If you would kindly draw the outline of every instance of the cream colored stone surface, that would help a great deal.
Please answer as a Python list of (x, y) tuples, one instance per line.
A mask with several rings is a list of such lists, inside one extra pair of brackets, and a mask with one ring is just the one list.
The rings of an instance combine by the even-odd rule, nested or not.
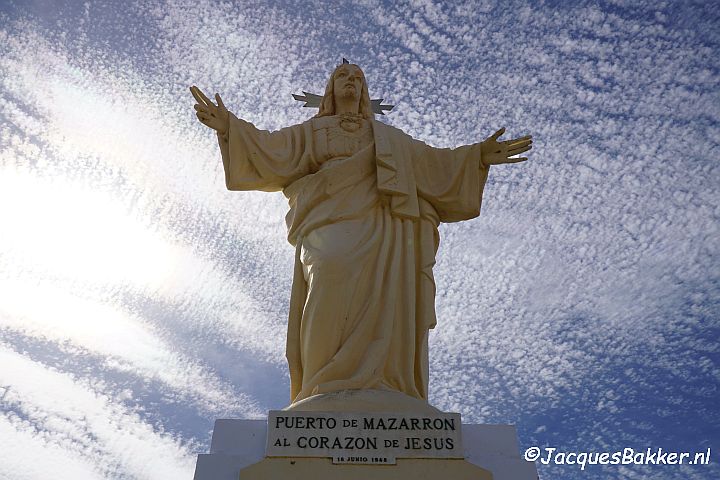
[(306, 480), (323, 480), (327, 479), (338, 480), (399, 480), (403, 479), (420, 480), (492, 480), (492, 474), (488, 471), (463, 460), (405, 459), (398, 459), (397, 465), (380, 466), (376, 465), (333, 465), (330, 459), (308, 458), (293, 459), (287, 458), (267, 458), (240, 471), (239, 480), (266, 480), (283, 479)]
[(324, 394), (314, 395), (289, 405), (285, 410), (293, 411), (340, 412), (387, 412), (433, 414), (442, 412), (429, 404), (424, 400), (418, 399), (398, 392), (367, 389), (369, 390), (346, 390)]
[[(268, 423), (263, 420), (220, 419), (216, 421), (213, 431), (210, 454), (199, 454), (194, 480), (238, 480), (240, 471), (264, 460)], [(463, 424), (462, 432), (465, 460), (492, 473), (494, 480), (537, 480), (538, 476), (534, 463), (524, 461), (519, 450), (516, 429), (510, 425), (471, 425)], [(383, 475), (387, 466), (376, 466)], [(451, 476), (444, 476), (442, 480), (452, 480)], [(291, 476), (278, 478), (297, 478)], [(331, 465), (336, 468), (341, 465)]]
[[(199, 121), (217, 131), (228, 189), (235, 190), (283, 191), (291, 208), (287, 215), (288, 239), (296, 250), (286, 349), (291, 379), (291, 400), (296, 403), (313, 396), (348, 390), (391, 390), (426, 402), (428, 391), (428, 331), (436, 325), (434, 302), (435, 286), (433, 271), (439, 240), (439, 222), (456, 222), (479, 216), (481, 200), (490, 165), (523, 161), (513, 157), (531, 148), (531, 137), (499, 142), (503, 128), (481, 143), (450, 149), (433, 148), (386, 124), (374, 120), (365, 76), (357, 65), (342, 64), (332, 72), (317, 116), (303, 123), (274, 132), (263, 131), (228, 112), (218, 94), (213, 103), (196, 87), (191, 88)], [(425, 408), (398, 401), (389, 403), (391, 408)], [(331, 400), (321, 397), (304, 404), (306, 409)], [(378, 403), (372, 395), (365, 397), (370, 404)], [(369, 410), (364, 404), (357, 410)]]

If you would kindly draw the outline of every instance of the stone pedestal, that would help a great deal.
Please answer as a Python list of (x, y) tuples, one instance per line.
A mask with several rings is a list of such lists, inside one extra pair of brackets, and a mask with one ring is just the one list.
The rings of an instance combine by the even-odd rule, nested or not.
[(409, 459), (397, 458), (397, 465), (336, 465), (328, 458), (275, 458), (265, 457), (267, 420), (247, 420), (221, 419), (216, 421), (212, 438), (210, 453), (198, 455), (194, 480), (228, 480), (283, 479), (312, 480), (325, 478), (360, 479), (397, 479), (428, 480), (435, 479), (450, 480), (538, 480), (537, 471), (534, 464), (526, 461), (520, 457), (515, 427), (510, 425), (462, 425), (462, 432), (465, 460), (447, 459)]
[(401, 479), (424, 480), (493, 480), (493, 476), (488, 471), (463, 460), (429, 459), (398, 459), (397, 465), (333, 465), (329, 459), (315, 458), (290, 459), (285, 458), (267, 458), (262, 461), (239, 471), (239, 480), (289, 479), (306, 480), (324, 479), (361, 480), (396, 480)]

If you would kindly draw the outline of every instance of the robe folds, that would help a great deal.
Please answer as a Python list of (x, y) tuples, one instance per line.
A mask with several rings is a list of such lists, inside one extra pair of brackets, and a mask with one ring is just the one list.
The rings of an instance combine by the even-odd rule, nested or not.
[(291, 380), (291, 400), (295, 402), (316, 394), (355, 389), (383, 389), (401, 392), (416, 398), (428, 400), (428, 330), (435, 326), (435, 283), (432, 271), (439, 242), (438, 223), (459, 221), (479, 216), (483, 189), (489, 170), (481, 161), (480, 143), (447, 150), (431, 147), (386, 124), (371, 119), (373, 142), (349, 157), (327, 161), (322, 158), (323, 144), (322, 126), (327, 117), (317, 118), (274, 132), (263, 131), (231, 114), (229, 132), (219, 138), (227, 185), (230, 190), (283, 191), (291, 207), (286, 217), (289, 241), (296, 250), (287, 335), (287, 355)]

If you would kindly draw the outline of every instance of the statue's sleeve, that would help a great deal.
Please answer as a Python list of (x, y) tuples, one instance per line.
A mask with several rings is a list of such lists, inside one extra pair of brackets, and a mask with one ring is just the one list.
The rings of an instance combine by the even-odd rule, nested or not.
[(306, 144), (312, 141), (305, 124), (296, 125), (273, 132), (258, 129), (252, 124), (230, 114), (228, 131), (218, 137), (226, 179), (226, 185), (229, 190), (247, 190), (278, 191), (309, 172), (312, 156)]
[(418, 140), (413, 140), (413, 155), (411, 160), (419, 197), (426, 199), (437, 211), (441, 222), (453, 222), (465, 220), (479, 216), (483, 191), (488, 175), (489, 167), (482, 163), (480, 143), (468, 145), (452, 149), (432, 147)]

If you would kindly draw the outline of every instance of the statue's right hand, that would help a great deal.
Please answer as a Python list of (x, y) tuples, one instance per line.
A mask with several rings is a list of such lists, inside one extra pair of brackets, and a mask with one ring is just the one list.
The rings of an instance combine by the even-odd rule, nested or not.
[(228, 131), (229, 117), (229, 113), (218, 93), (215, 97), (217, 105), (212, 102), (197, 86), (191, 86), (190, 91), (198, 103), (194, 105), (198, 119), (205, 125), (215, 130), (220, 134), (224, 134)]

